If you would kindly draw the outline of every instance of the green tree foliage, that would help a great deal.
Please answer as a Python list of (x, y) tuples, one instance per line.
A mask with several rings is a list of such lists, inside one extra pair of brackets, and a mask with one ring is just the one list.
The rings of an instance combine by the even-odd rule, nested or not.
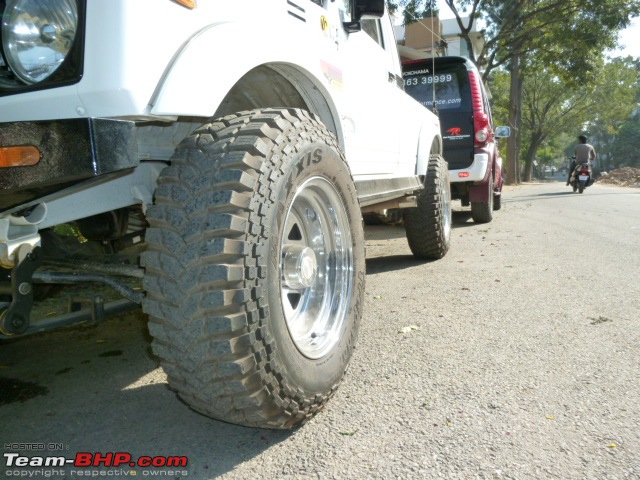
[[(486, 43), (483, 50), (473, 59), (485, 73), (485, 80), (495, 68), (506, 65), (513, 55), (535, 54), (544, 63), (558, 70), (556, 74), (567, 73), (567, 79), (586, 75), (594, 69), (593, 59), (601, 55), (602, 51), (616, 46), (619, 31), (629, 25), (632, 18), (640, 14), (640, 0), (444, 0), (456, 18), (462, 37), (470, 43), (469, 34), (474, 24), (480, 20), (486, 25), (485, 32)], [(386, 0), (391, 11), (403, 10), (404, 24), (409, 24), (431, 13), (435, 8), (435, 0)]]
[(591, 105), (590, 96), (592, 92), (592, 87), (586, 86), (574, 89), (570, 89), (557, 77), (547, 70), (533, 66), (526, 70), (523, 88), (523, 131), (524, 169), (523, 181), (531, 180), (533, 171), (533, 161), (537, 157), (539, 149), (556, 133), (572, 130), (588, 121)]
[(596, 90), (593, 97), (595, 113), (589, 123), (588, 130), (590, 140), (598, 150), (599, 166), (601, 170), (609, 170), (614, 165), (613, 158), (613, 149), (621, 126), (627, 122), (640, 99), (640, 60), (628, 57), (624, 58), (615, 58), (606, 66), (605, 77), (601, 84)]
[(435, 0), (387, 0), (387, 7), (392, 14), (402, 10), (403, 18), (403, 25), (408, 25), (418, 20), (427, 17), (439, 15), (439, 10), (437, 9)]
[[(608, 159), (612, 157), (611, 151), (618, 129), (626, 122), (636, 107), (636, 98), (640, 91), (640, 72), (635, 61), (628, 59), (617, 59), (607, 63), (602, 62), (588, 82), (578, 85), (573, 82), (566, 82), (543, 65), (531, 62), (523, 72), (523, 123), (521, 155), (524, 160), (523, 180), (531, 180), (534, 158), (543, 164), (562, 163), (566, 154), (571, 155), (578, 135), (585, 132), (598, 151), (600, 169), (608, 169)], [(500, 118), (508, 113), (509, 99), (508, 91), (509, 73), (502, 69), (493, 73), (489, 88), (493, 93), (493, 108), (495, 116)], [(605, 132), (610, 134), (606, 144), (602, 139)]]
[(630, 166), (640, 168), (640, 115), (636, 114), (634, 117), (621, 126), (612, 148), (612, 157), (611, 166), (615, 168), (623, 166)]

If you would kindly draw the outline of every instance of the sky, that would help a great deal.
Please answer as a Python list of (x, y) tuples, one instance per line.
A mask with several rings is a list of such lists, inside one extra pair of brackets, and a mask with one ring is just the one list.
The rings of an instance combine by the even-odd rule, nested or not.
[[(620, 41), (621, 48), (612, 52), (608, 52), (611, 57), (628, 55), (636, 57), (640, 57), (640, 18), (634, 18), (629, 28), (628, 28), (621, 32)], [(437, 5), (440, 13), (439, 15), (441, 19), (454, 18), (453, 14), (443, 0), (437, 0)]]
[(614, 53), (621, 55), (630, 55), (636, 57), (640, 57), (640, 18), (635, 18), (632, 22), (631, 26), (622, 32), (620, 38), (620, 44), (626, 47)]

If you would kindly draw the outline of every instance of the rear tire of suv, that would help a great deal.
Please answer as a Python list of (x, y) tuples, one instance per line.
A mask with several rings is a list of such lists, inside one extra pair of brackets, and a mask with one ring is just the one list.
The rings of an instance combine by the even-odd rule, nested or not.
[(493, 215), (493, 206), (494, 202), (493, 187), (493, 178), (494, 177), (490, 176), (489, 184), (488, 188), (489, 192), (488, 198), (488, 202), (471, 202), (471, 208), (472, 218), (475, 223), (488, 223), (492, 221)]
[(170, 165), (161, 174), (153, 205), (149, 210), (148, 250), (143, 256), (147, 297), (143, 308), (149, 314), (154, 353), (160, 358), (171, 386), (192, 409), (217, 419), (248, 426), (281, 429), (301, 425), (322, 409), (343, 378), (355, 344), (362, 312), (365, 270), (364, 239), (361, 215), (351, 174), (334, 136), (314, 116), (297, 109), (273, 109), (232, 114), (199, 128), (179, 145)]
[(452, 225), (451, 202), (451, 197), (448, 166), (442, 155), (431, 155), (425, 182), (425, 187), (417, 196), (417, 208), (406, 208), (403, 213), (406, 234), (410, 249), (415, 257), (421, 259), (439, 259), (444, 257), (450, 246)]
[(501, 210), (501, 198), (502, 198), (501, 194), (499, 195), (493, 194), (493, 209), (494, 211), (498, 211)]

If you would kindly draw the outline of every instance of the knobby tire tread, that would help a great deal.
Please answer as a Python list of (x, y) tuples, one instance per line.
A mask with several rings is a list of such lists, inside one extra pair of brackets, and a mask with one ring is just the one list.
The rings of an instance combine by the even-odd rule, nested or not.
[(502, 195), (495, 195), (494, 193), (493, 200), (493, 209), (494, 211), (498, 211), (501, 210), (502, 206), (501, 203)]
[(494, 199), (493, 186), (493, 178), (491, 175), (490, 179), (490, 183), (488, 187), (489, 192), (488, 201), (486, 202), (471, 202), (471, 208), (472, 218), (475, 223), (490, 223), (493, 218), (493, 212), (494, 208), (493, 203)]
[(153, 206), (149, 208), (148, 251), (143, 254), (142, 263), (146, 270), (144, 286), (148, 293), (143, 308), (150, 316), (149, 329), (154, 339), (152, 345), (154, 353), (160, 357), (171, 386), (187, 404), (197, 411), (227, 422), (266, 428), (289, 428), (303, 423), (321, 409), (337, 388), (336, 383), (327, 394), (308, 398), (288, 385), (278, 370), (273, 341), (261, 327), (269, 316), (269, 308), (263, 296), (268, 258), (262, 240), (270, 235), (264, 217), (275, 201), (274, 181), (282, 172), (282, 156), (277, 148), (287, 139), (294, 144), (313, 138), (339, 150), (335, 137), (309, 113), (297, 109), (264, 109), (230, 115), (200, 128), (184, 140), (177, 149), (171, 163), (161, 174)]
[(445, 216), (443, 209), (450, 208), (445, 205), (446, 191), (449, 187), (448, 168), (446, 161), (439, 155), (431, 155), (429, 162), (427, 174), (425, 181), (425, 187), (417, 196), (418, 207), (405, 209), (403, 213), (406, 234), (410, 249), (415, 257), (421, 259), (439, 259), (445, 257), (450, 245), (450, 227), (447, 234), (443, 220)]

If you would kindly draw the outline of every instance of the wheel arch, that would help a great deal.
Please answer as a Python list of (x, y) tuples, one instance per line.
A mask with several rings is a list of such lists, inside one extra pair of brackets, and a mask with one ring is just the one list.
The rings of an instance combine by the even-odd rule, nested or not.
[(437, 133), (434, 136), (434, 131), (433, 127), (426, 124), (423, 124), (420, 130), (417, 151), (416, 174), (420, 176), (426, 176), (431, 155), (435, 154), (439, 155), (443, 155), (443, 148), (442, 139), (438, 129)]
[(493, 195), (494, 186), (496, 182), (501, 181), (501, 177), (496, 179), (497, 170), (496, 155), (497, 152), (494, 143), (489, 143), (483, 151), (487, 154), (489, 159), (484, 179), (476, 182), (468, 186), (469, 198), (471, 202), (487, 202), (490, 195)]
[[(247, 71), (228, 91), (224, 97), (218, 104), (213, 117), (219, 117), (239, 111), (275, 107), (301, 108), (318, 116), (329, 130), (339, 138), (343, 149), (342, 138), (343, 138), (336, 107), (329, 93), (318, 79), (310, 72), (293, 65), (284, 63), (270, 63), (256, 66)], [(252, 95), (247, 95), (248, 90)]]
[(232, 24), (222, 24), (206, 28), (188, 41), (170, 62), (150, 101), (150, 110), (153, 115), (214, 118), (244, 110), (267, 108), (302, 108), (318, 116), (331, 132), (335, 134), (344, 150), (344, 137), (336, 104), (327, 86), (327, 78), (323, 75), (321, 61), (316, 65), (311, 63), (307, 55), (302, 55), (299, 50), (284, 48), (282, 38), (274, 38), (273, 32), (252, 32), (249, 39), (243, 40), (243, 44), (261, 45), (259, 49), (251, 49), (250, 54), (239, 55), (236, 49), (212, 48), (212, 45), (223, 45), (238, 35)]

